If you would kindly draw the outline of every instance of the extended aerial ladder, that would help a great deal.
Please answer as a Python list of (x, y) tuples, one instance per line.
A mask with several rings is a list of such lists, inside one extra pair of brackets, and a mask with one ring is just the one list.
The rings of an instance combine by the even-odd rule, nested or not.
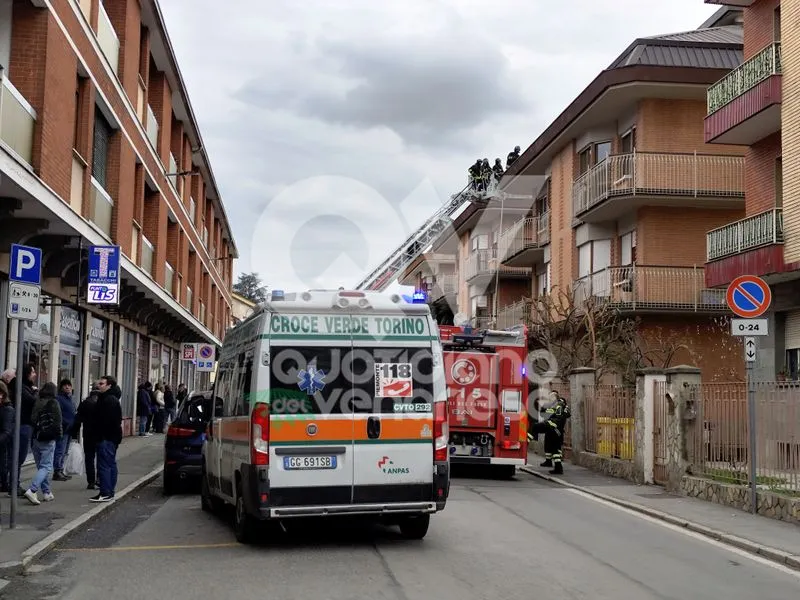
[(516, 195), (498, 191), (498, 184), (493, 180), (485, 191), (476, 192), (470, 189), (470, 183), (460, 192), (452, 196), (450, 200), (444, 204), (422, 225), (390, 254), (383, 262), (356, 286), (355, 290), (384, 291), (400, 273), (429, 248), (434, 241), (452, 224), (451, 216), (469, 201), (487, 201), (491, 198), (516, 199), (533, 199), (531, 195)]
[(464, 189), (451, 197), (449, 201), (442, 205), (434, 214), (400, 245), (373, 271), (356, 286), (355, 290), (383, 291), (389, 286), (398, 274), (418, 257), (452, 224), (451, 215), (458, 211), (464, 204), (480, 197), (470, 190), (470, 183)]

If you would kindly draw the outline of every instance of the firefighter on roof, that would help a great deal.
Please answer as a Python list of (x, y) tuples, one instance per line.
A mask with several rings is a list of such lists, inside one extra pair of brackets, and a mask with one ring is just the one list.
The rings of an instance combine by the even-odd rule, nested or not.
[(520, 146), (515, 146), (514, 150), (508, 154), (507, 158), (506, 169), (509, 169), (520, 156), (521, 149)]
[(551, 391), (549, 395), (549, 401), (542, 406), (545, 418), (544, 420), (533, 424), (528, 433), (528, 442), (534, 441), (534, 434), (544, 433), (545, 439), (545, 461), (541, 463), (541, 467), (553, 467), (550, 474), (563, 474), (563, 451), (564, 431), (567, 420), (572, 415), (565, 399), (555, 391)]

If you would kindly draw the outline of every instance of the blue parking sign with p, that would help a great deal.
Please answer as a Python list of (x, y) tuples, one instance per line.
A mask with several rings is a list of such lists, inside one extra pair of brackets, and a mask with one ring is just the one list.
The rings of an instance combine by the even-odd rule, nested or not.
[(41, 275), (42, 253), (41, 249), (17, 244), (12, 244), (11, 250), (9, 280), (37, 286), (41, 286)]

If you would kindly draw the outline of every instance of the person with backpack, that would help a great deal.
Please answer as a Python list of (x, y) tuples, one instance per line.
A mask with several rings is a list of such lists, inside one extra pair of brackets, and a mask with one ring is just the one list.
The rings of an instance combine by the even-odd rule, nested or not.
[(62, 437), (62, 417), (60, 405), (56, 398), (57, 389), (55, 384), (48, 382), (40, 389), (31, 414), (32, 432), (32, 445), (37, 471), (23, 496), (33, 505), (41, 504), (37, 494), (40, 489), (45, 502), (55, 500), (50, 488), (49, 480), (53, 472), (56, 441)]

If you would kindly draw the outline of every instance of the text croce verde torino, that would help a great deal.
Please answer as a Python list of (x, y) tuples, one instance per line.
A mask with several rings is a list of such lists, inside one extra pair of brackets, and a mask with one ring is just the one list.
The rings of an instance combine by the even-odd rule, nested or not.
[(361, 335), (384, 336), (388, 335), (397, 336), (418, 336), (429, 335), (427, 324), (425, 317), (369, 316), (357, 316), (343, 315), (325, 316), (302, 314), (293, 315), (289, 314), (272, 315), (270, 323), (271, 333), (281, 335)]

